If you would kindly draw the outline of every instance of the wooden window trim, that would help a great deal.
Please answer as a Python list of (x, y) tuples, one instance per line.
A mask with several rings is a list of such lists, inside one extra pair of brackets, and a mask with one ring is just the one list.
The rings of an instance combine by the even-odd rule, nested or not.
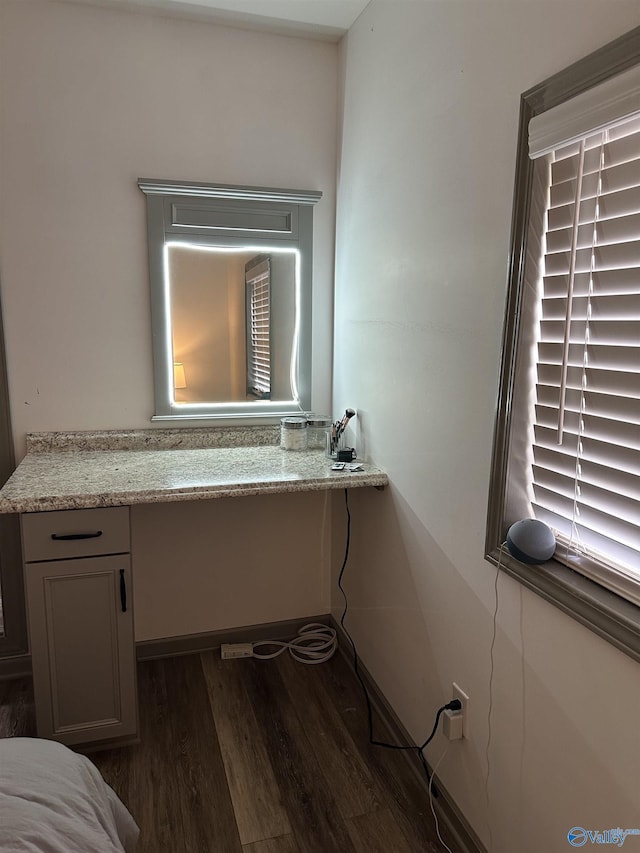
[(640, 661), (640, 608), (554, 560), (540, 566), (528, 566), (516, 560), (502, 546), (506, 533), (503, 524), (508, 464), (508, 445), (515, 371), (528, 221), (533, 175), (533, 164), (528, 155), (528, 125), (532, 117), (636, 65), (640, 54), (640, 26), (610, 43), (524, 93), (521, 99), (508, 276), (508, 285), (501, 355), (501, 365), (488, 506), (485, 558), (530, 589), (633, 658)]

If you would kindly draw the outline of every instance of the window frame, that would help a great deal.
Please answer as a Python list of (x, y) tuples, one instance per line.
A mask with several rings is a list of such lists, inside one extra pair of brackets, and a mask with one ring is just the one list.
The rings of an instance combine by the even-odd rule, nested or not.
[(521, 97), (508, 276), (497, 407), (490, 481), (485, 548), (485, 559), (504, 570), (508, 574), (634, 659), (640, 661), (640, 607), (553, 559), (542, 565), (532, 566), (516, 561), (502, 545), (506, 535), (504, 523), (507, 485), (508, 455), (518, 338), (519, 334), (526, 249), (534, 165), (528, 155), (528, 129), (531, 118), (638, 64), (640, 53), (640, 27), (637, 27), (527, 91)]

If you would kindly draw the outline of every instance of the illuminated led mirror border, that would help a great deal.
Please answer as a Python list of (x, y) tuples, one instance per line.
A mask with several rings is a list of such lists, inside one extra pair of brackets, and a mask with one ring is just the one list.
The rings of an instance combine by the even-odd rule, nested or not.
[[(248, 253), (258, 253), (266, 251), (264, 246), (243, 245), (242, 247), (195, 244), (188, 242), (167, 240), (164, 245), (164, 286), (163, 291), (165, 323), (165, 342), (166, 352), (173, 355), (167, 360), (165, 379), (167, 384), (166, 389), (171, 405), (182, 412), (200, 414), (203, 409), (225, 409), (229, 404), (210, 401), (198, 403), (186, 403), (175, 400), (173, 345), (171, 303), (171, 280), (169, 262), (169, 253), (171, 248), (181, 248), (186, 250), (222, 253), (236, 253), (240, 251)], [(301, 411), (297, 372), (300, 331), (300, 250), (288, 247), (269, 247), (269, 253), (294, 255), (295, 259), (294, 327), (289, 369), (291, 387), (293, 394), (291, 399), (276, 401), (271, 400), (259, 401), (233, 401), (240, 407), (245, 407), (258, 405), (269, 413), (274, 409), (278, 410), (293, 404)]]
[[(154, 376), (155, 413), (150, 420), (184, 422), (219, 418), (240, 419), (262, 418), (266, 422), (274, 422), (277, 417), (311, 410), (312, 289), (313, 207), (323, 195), (318, 191), (311, 191), (139, 179), (138, 185), (146, 196)], [(286, 401), (262, 401), (192, 404), (176, 403), (171, 376), (173, 347), (167, 348), (167, 324), (165, 282), (165, 242), (183, 242), (195, 247), (210, 245), (233, 248), (256, 248), (265, 253), (288, 248), (298, 250), (296, 335), (297, 365), (292, 362), (293, 386), (297, 399)], [(211, 211), (218, 209), (227, 201), (246, 202), (247, 228), (234, 228), (186, 226), (171, 222), (170, 207), (181, 203), (207, 206), (207, 199), (211, 199)], [(255, 230), (249, 221), (251, 213), (264, 202), (297, 220), (297, 227), (286, 233)]]

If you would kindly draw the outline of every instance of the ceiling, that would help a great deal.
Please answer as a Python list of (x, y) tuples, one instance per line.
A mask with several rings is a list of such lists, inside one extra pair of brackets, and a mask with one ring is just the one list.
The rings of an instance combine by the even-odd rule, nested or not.
[(307, 35), (336, 41), (344, 34), (366, 6), (370, 0), (72, 0), (86, 4), (116, 7), (133, 11), (150, 10), (166, 15), (184, 17), (246, 28), (267, 30), (294, 35)]

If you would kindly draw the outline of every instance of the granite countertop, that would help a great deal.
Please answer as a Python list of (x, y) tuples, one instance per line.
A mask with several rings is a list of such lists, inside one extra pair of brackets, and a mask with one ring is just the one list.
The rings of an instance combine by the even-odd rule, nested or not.
[(115, 439), (96, 444), (106, 449), (90, 450), (96, 442), (82, 444), (79, 451), (73, 441), (66, 443), (59, 433), (47, 443), (29, 438), (27, 448), (38, 447), (37, 452), (30, 450), (0, 492), (0, 513), (70, 509), (207, 499), (236, 496), (388, 485), (387, 474), (367, 463), (362, 471), (331, 471), (331, 462), (322, 451), (287, 452), (274, 445), (252, 446), (217, 446), (158, 449), (152, 444), (153, 449), (125, 449), (141, 446), (138, 433), (130, 440), (133, 433), (109, 434)]

